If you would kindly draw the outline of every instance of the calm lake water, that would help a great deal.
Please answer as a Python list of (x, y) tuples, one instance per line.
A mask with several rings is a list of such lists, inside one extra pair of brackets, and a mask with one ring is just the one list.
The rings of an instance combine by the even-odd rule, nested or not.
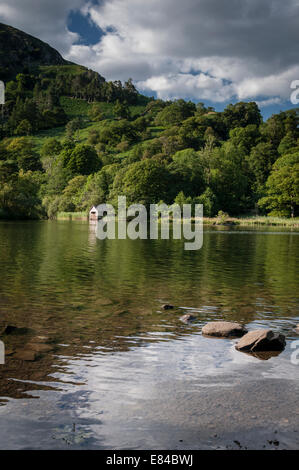
[[(0, 326), (10, 325), (25, 329), (1, 337), (6, 347), (6, 365), (0, 365), (0, 449), (148, 449), (299, 448), (299, 364), (291, 361), (292, 347), (299, 336), (294, 329), (299, 322), (298, 287), (299, 232), (281, 229), (205, 229), (203, 249), (196, 251), (183, 251), (183, 240), (101, 241), (96, 239), (94, 228), (85, 222), (44, 221), (40, 222), (0, 222)], [(207, 321), (221, 319), (243, 322), (249, 329), (270, 327), (287, 335), (287, 347), (280, 355), (268, 358), (255, 357), (234, 350), (236, 340), (204, 338), (200, 329)], [(196, 321), (188, 326), (179, 318), (189, 311), (197, 316)], [(161, 309), (162, 303), (171, 303), (178, 308), (166, 312)]]

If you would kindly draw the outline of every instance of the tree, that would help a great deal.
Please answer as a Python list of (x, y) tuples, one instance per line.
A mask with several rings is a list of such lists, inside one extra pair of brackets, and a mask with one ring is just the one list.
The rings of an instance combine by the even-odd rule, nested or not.
[(42, 170), (42, 167), (39, 155), (38, 154), (35, 149), (34, 144), (32, 139), (28, 137), (19, 137), (11, 140), (7, 146), (7, 150), (12, 159), (16, 159), (18, 163), (19, 169), (26, 171), (38, 171)]
[(78, 144), (74, 149), (66, 150), (62, 153), (63, 163), (65, 167), (71, 171), (73, 175), (88, 175), (96, 172), (101, 169), (102, 164), (94, 148), (88, 145), (82, 144)]
[(95, 206), (102, 203), (105, 203), (107, 199), (114, 180), (120, 168), (119, 164), (105, 165), (100, 171), (94, 174), (87, 177), (87, 180), (82, 192), (80, 200), (80, 206), (84, 209), (90, 209), (90, 207)]
[(274, 163), (277, 157), (277, 153), (273, 145), (269, 142), (260, 142), (257, 146), (253, 147), (247, 159), (248, 159), (249, 168), (252, 173), (252, 186), (254, 191), (258, 196), (262, 193), (264, 185), (271, 171), (273, 163)]
[(252, 206), (250, 182), (247, 169), (246, 161), (233, 144), (229, 140), (220, 148), (215, 148), (211, 153), (211, 161), (208, 174), (209, 178), (208, 185), (216, 196), (220, 208), (225, 211), (237, 215), (246, 212)]
[(82, 207), (80, 203), (83, 190), (86, 183), (87, 177), (85, 176), (79, 175), (70, 180), (65, 188), (64, 187), (63, 193), (60, 199), (59, 206), (59, 211), (67, 211), (72, 212), (76, 210), (82, 210)]
[(195, 203), (199, 204), (203, 204), (203, 213), (204, 217), (212, 217), (216, 215), (218, 211), (219, 206), (218, 205), (217, 197), (216, 196), (211, 189), (211, 188), (208, 187), (199, 197), (195, 198)]
[(278, 152), (280, 155), (284, 155), (288, 153), (291, 149), (296, 147), (298, 144), (297, 145), (297, 140), (291, 132), (288, 132), (283, 138), (280, 143), (278, 147)]
[(89, 132), (88, 139), (88, 144), (94, 146), (99, 142), (99, 131), (97, 129), (93, 129)]
[(189, 195), (189, 197), (186, 197), (182, 190), (177, 195), (174, 200), (174, 204), (178, 204), (180, 206), (181, 210), (183, 209), (183, 205), (186, 204), (190, 204), (192, 203), (192, 199)]
[(58, 155), (62, 150), (62, 146), (61, 144), (56, 138), (52, 137), (53, 138), (48, 138), (44, 141), (40, 151), (42, 156), (43, 157), (54, 157)]
[(260, 138), (260, 134), (257, 125), (251, 124), (245, 127), (237, 127), (231, 130), (229, 134), (229, 140), (234, 146), (238, 151), (238, 152), (244, 156), (248, 155), (253, 147), (257, 144)]
[(20, 135), (25, 135), (27, 136), (31, 134), (32, 132), (32, 127), (30, 123), (27, 119), (25, 119), (20, 122), (15, 131), (15, 134)]
[(251, 124), (260, 125), (262, 121), (260, 110), (255, 102), (250, 102), (248, 103), (244, 102), (240, 102), (236, 104), (230, 104), (224, 109), (223, 116), (225, 121), (228, 129), (233, 129), (236, 127), (245, 127)]
[(130, 110), (127, 104), (125, 103), (121, 103), (118, 99), (113, 109), (113, 112), (116, 117), (120, 119), (129, 119), (130, 117)]
[(140, 203), (148, 206), (153, 203), (158, 203), (161, 199), (167, 201), (169, 200), (168, 190), (169, 184), (169, 173), (163, 164), (153, 160), (145, 160), (131, 164), (127, 169), (126, 168), (120, 178), (115, 181), (113, 187), (113, 193), (117, 198), (117, 195), (123, 195), (127, 197), (127, 201), (129, 204), (136, 203)]
[(39, 185), (34, 173), (21, 171), (17, 176), (16, 174), (13, 180), (7, 180), (6, 183), (0, 185), (0, 209), (2, 209), (7, 216), (23, 218), (38, 218), (42, 216), (41, 202), (38, 193), (39, 189)]
[(103, 114), (101, 105), (98, 103), (94, 103), (90, 108), (88, 112), (88, 115), (91, 121), (93, 121), (97, 122), (102, 120), (103, 118)]
[(175, 125), (179, 124), (186, 119), (194, 115), (196, 108), (195, 104), (191, 102), (186, 102), (180, 99), (170, 104), (161, 110), (157, 115), (155, 121), (156, 125), (168, 126)]
[(299, 205), (299, 153), (288, 155), (278, 158), (273, 167), (273, 169), (266, 183), (267, 195), (259, 200), (259, 205), (261, 208), (265, 208), (271, 211), (269, 215), (282, 216), (290, 216), (294, 217), (298, 213)]
[(73, 139), (76, 132), (78, 132), (80, 128), (81, 130), (82, 124), (81, 119), (77, 118), (74, 119), (68, 122), (65, 129), (66, 129), (66, 135), (67, 139)]
[(18, 166), (16, 160), (1, 160), (0, 163), (0, 183), (3, 185), (8, 182), (12, 181), (17, 177), (18, 173)]
[(99, 141), (105, 145), (114, 146), (118, 144), (121, 140), (125, 140), (131, 143), (138, 141), (138, 135), (136, 131), (130, 122), (124, 119), (119, 121), (114, 121), (106, 125), (101, 129), (99, 137)]

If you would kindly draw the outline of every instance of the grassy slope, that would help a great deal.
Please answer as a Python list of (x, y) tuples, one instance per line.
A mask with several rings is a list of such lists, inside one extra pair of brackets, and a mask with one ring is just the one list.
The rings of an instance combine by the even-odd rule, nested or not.
[[(88, 117), (88, 111), (93, 104), (81, 99), (75, 99), (67, 97), (61, 97), (60, 102), (70, 120), (80, 116), (83, 119), (84, 127), (78, 131), (78, 139), (79, 143), (87, 143), (89, 132), (93, 129), (100, 130), (105, 124), (105, 120), (98, 122), (91, 122)], [(54, 137), (58, 140), (62, 141), (65, 137), (65, 127), (57, 127), (49, 130), (41, 131), (33, 136), (33, 139), (38, 152), (42, 146), (45, 139), (52, 137)], [(106, 119), (114, 119), (113, 110), (114, 104), (112, 103), (100, 102), (103, 113)], [(131, 114), (133, 118), (144, 110), (144, 105), (140, 105), (130, 106)], [(151, 127), (152, 134), (152, 138), (156, 137), (165, 129), (162, 127)], [(120, 159), (126, 156), (127, 152), (118, 154)]]
[[(91, 122), (88, 117), (88, 111), (93, 104), (81, 99), (74, 99), (67, 97), (61, 97), (60, 102), (70, 120), (80, 116), (83, 120), (85, 126), (78, 132), (79, 141), (84, 144), (87, 140), (90, 130), (95, 129), (99, 129), (104, 125), (104, 121), (100, 122)], [(59, 127), (39, 132), (33, 136), (37, 150), (40, 149), (45, 139), (53, 136), (59, 140), (63, 140), (65, 136), (65, 127)], [(106, 119), (114, 119), (113, 110), (114, 104), (112, 103), (100, 102), (103, 113)], [(131, 114), (133, 118), (143, 111), (144, 107), (143, 105), (137, 105), (135, 106), (130, 106)], [(158, 132), (158, 128), (155, 128), (156, 132)]]
[(46, 77), (51, 77), (52, 75), (56, 75), (57, 73), (61, 74), (74, 75), (78, 75), (86, 71), (86, 67), (80, 65), (74, 64), (69, 64), (67, 65), (60, 65), (40, 66), (39, 68), (40, 72)]

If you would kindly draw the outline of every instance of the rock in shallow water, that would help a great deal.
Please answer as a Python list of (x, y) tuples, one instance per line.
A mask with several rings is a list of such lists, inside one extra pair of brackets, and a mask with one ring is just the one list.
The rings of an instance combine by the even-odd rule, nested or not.
[(15, 359), (18, 359), (24, 361), (35, 361), (39, 356), (37, 352), (30, 350), (18, 350), (14, 356)]
[(162, 307), (162, 309), (167, 310), (174, 309), (174, 306), (170, 304), (164, 304)]
[(222, 337), (240, 337), (244, 335), (247, 331), (244, 326), (238, 323), (233, 322), (221, 321), (217, 321), (215, 322), (211, 322), (205, 325), (202, 329), (202, 333), (207, 336)]
[(37, 343), (30, 343), (26, 345), (26, 348), (31, 351), (34, 351), (38, 353), (47, 352), (53, 351), (53, 346), (47, 344)]
[(252, 352), (265, 351), (282, 351), (285, 347), (286, 343), (284, 334), (275, 333), (269, 329), (263, 329), (251, 331), (244, 336), (242, 338), (236, 345), (236, 349), (240, 351)]
[(180, 319), (181, 321), (185, 323), (189, 323), (197, 319), (196, 318), (196, 317), (190, 314), (187, 314), (183, 315)]
[(29, 328), (13, 326), (14, 325), (9, 325), (5, 326), (6, 327), (2, 329), (1, 334), (2, 335), (25, 335), (31, 332), (31, 331)]

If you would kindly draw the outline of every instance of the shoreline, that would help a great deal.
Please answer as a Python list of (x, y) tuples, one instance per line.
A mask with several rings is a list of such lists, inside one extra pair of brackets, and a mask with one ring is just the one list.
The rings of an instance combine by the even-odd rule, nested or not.
[[(259, 216), (248, 217), (244, 216), (245, 217), (227, 217), (224, 221), (219, 219), (219, 217), (203, 217), (203, 225), (220, 226), (276, 226), (299, 228), (299, 218), (283, 218), (279, 217)], [(62, 212), (57, 214), (56, 220), (88, 220), (88, 215), (83, 212)], [(196, 218), (191, 218), (192, 222), (195, 222)]]

